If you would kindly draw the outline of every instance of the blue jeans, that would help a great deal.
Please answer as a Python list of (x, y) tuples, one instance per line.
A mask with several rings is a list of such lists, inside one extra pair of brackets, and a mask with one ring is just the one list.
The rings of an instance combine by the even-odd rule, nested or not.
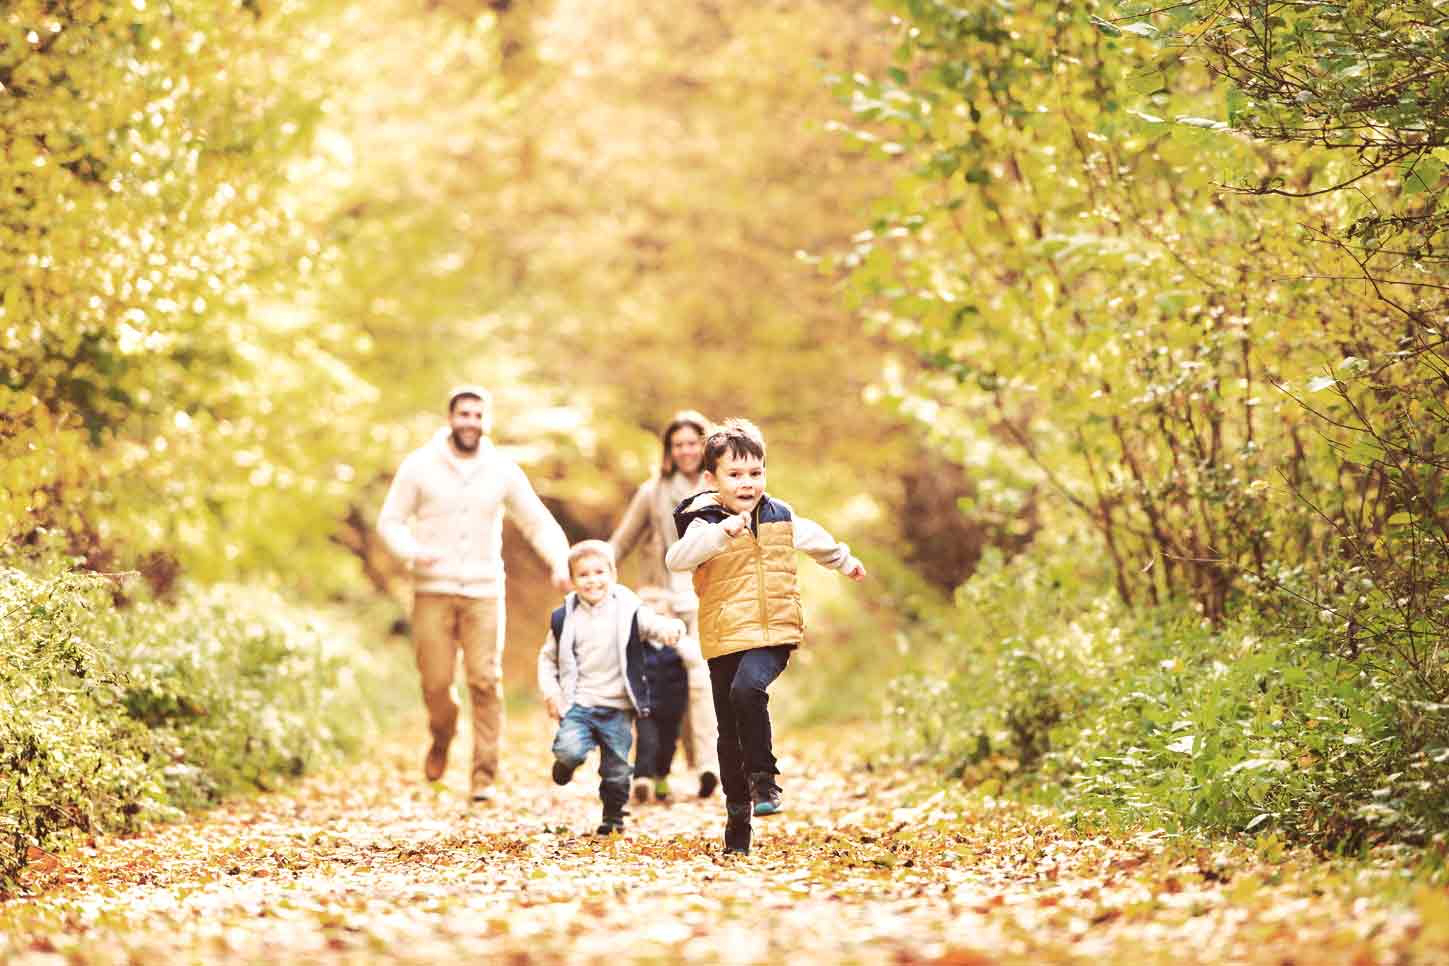
[(570, 769), (578, 768), (596, 746), (600, 749), (600, 795), (606, 815), (621, 815), (628, 798), (632, 771), (629, 761), (634, 714), (632, 710), (602, 707), (589, 707), (576, 704), (570, 707), (560, 722), (552, 747), (555, 759)]
[(719, 727), (718, 751), (721, 771), (720, 778), (727, 804), (742, 805), (751, 801), (748, 779), (749, 774), (778, 774), (776, 759), (773, 753), (767, 689), (786, 667), (795, 645), (777, 645), (751, 649), (714, 658), (708, 660), (714, 701)]

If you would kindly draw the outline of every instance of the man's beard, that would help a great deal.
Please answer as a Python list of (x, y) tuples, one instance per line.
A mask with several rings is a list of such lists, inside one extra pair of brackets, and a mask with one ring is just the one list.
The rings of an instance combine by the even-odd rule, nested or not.
[(474, 434), (471, 440), (466, 440), (461, 434), (462, 431), (454, 429), (451, 433), (451, 439), (453, 444), (459, 451), (467, 453), (474, 452), (478, 447), (481, 437), (481, 431), (470, 431)]

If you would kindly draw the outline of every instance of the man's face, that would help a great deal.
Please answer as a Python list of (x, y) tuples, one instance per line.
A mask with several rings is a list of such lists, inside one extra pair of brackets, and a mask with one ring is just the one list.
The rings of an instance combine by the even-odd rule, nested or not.
[(670, 457), (677, 471), (692, 477), (699, 473), (703, 455), (704, 441), (700, 433), (691, 426), (685, 425), (676, 429), (670, 436)]
[(720, 503), (732, 513), (750, 512), (758, 504), (765, 490), (766, 477), (763, 459), (752, 455), (737, 456), (728, 450), (721, 456), (715, 472), (705, 472), (706, 482), (718, 490)]
[(598, 554), (587, 554), (574, 562), (571, 572), (571, 577), (576, 591), (581, 599), (590, 605), (596, 605), (607, 597), (615, 581), (614, 568), (606, 558)]
[(460, 452), (471, 453), (476, 451), (483, 433), (484, 415), (484, 403), (476, 397), (462, 397), (454, 401), (449, 418), (452, 442)]

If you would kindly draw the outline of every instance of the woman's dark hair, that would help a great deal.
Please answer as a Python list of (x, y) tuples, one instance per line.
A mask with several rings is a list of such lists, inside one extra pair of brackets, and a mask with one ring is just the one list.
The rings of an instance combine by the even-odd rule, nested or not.
[(703, 439), (709, 435), (711, 424), (709, 420), (699, 412), (692, 410), (683, 410), (676, 413), (661, 434), (662, 448), (662, 457), (660, 467), (660, 478), (667, 478), (673, 475), (677, 470), (671, 455), (672, 436), (680, 429), (686, 427), (693, 428)]

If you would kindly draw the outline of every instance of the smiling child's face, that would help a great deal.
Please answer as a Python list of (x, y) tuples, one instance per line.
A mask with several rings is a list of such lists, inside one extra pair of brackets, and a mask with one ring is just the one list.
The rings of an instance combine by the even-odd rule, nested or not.
[(739, 456), (727, 450), (721, 457), (714, 473), (706, 473), (706, 482), (718, 489), (720, 504), (732, 513), (751, 512), (759, 502), (765, 490), (766, 476), (764, 463), (761, 458), (747, 454)]
[(607, 558), (600, 554), (588, 554), (575, 561), (571, 574), (572, 580), (579, 597), (591, 606), (596, 605), (608, 596), (609, 592), (615, 581), (614, 568)]

